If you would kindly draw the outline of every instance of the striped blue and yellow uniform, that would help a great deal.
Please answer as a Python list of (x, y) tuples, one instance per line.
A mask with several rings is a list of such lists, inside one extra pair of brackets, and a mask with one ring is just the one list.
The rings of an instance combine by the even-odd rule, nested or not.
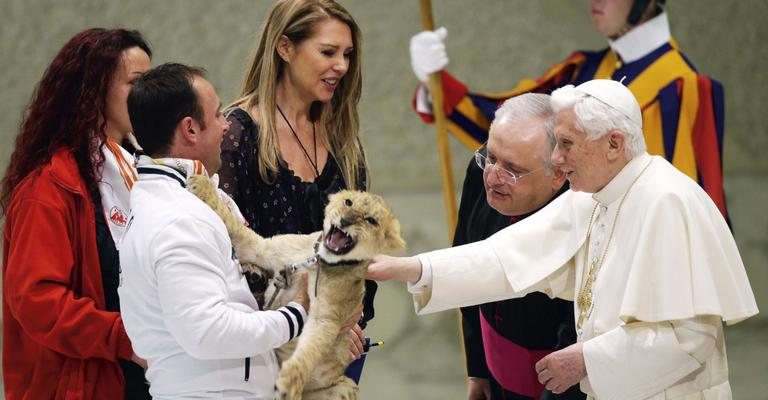
[[(629, 63), (622, 63), (609, 48), (599, 51), (576, 51), (564, 61), (552, 67), (541, 78), (523, 80), (512, 90), (502, 93), (472, 93), (458, 80), (446, 72), (442, 72), (445, 101), (445, 113), (448, 118), (448, 129), (457, 139), (474, 150), (486, 140), (490, 122), (498, 105), (506, 99), (527, 92), (549, 93), (555, 89), (568, 84), (576, 85), (592, 79), (611, 79), (623, 81), (637, 98), (642, 110), (644, 133), (649, 154), (662, 155), (680, 170), (698, 182), (716, 203), (723, 215), (727, 214), (723, 187), (722, 158), (724, 114), (723, 88), (719, 82), (699, 73), (672, 40), (640, 59)], [(432, 115), (420, 114), (426, 122), (431, 122)]]

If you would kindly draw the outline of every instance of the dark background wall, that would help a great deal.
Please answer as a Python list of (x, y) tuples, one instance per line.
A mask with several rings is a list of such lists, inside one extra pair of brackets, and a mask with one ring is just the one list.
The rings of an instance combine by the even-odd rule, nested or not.
[[(23, 110), (34, 85), (55, 53), (72, 34), (91, 26), (135, 28), (141, 30), (152, 43), (155, 54), (154, 65), (171, 60), (205, 67), (225, 103), (234, 98), (271, 1), (221, 0), (112, 1), (84, 0), (1, 0), (0, 5), (0, 171), (4, 171)], [(768, 51), (767, 2), (760, 0), (725, 1), (715, 0), (670, 0), (668, 6), (673, 36), (701, 71), (722, 81), (726, 91), (726, 132), (724, 164), (727, 196), (735, 234), (761, 309), (768, 306), (766, 260), (768, 256), (768, 218), (762, 207), (768, 203), (768, 163), (764, 155), (768, 140), (765, 112)], [(341, 0), (358, 21), (363, 31), (364, 87), (360, 108), (362, 133), (369, 156), (374, 190), (389, 199), (403, 223), (410, 254), (447, 245), (438, 164), (432, 127), (423, 125), (410, 109), (410, 99), (416, 83), (409, 66), (408, 37), (420, 30), (417, 0), (380, 1)], [(539, 0), (435, 0), (433, 5), (436, 24), (448, 27), (449, 69), (477, 91), (499, 91), (513, 87), (522, 77), (535, 77), (576, 49), (597, 49), (606, 44), (590, 27), (587, 1)], [(388, 343), (371, 354), (361, 388), (365, 399), (464, 399), (464, 370), (454, 315), (450, 312), (415, 318), (409, 298), (401, 285), (384, 284), (377, 300), (377, 317), (367, 333)], [(768, 347), (764, 339), (768, 330), (768, 319), (760, 316), (727, 330), (734, 396), (738, 399), (764, 399), (768, 386)], [(458, 191), (471, 152), (453, 141), (453, 171)]]

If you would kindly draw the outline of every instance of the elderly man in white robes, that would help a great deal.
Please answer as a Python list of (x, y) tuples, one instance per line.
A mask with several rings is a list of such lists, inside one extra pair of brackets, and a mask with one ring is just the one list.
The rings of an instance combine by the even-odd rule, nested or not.
[(569, 85), (552, 93), (551, 101), (556, 114), (556, 146), (551, 160), (566, 172), (571, 189), (537, 213), (483, 241), (408, 257), (378, 256), (370, 266), (368, 278), (379, 280), (407, 281), (419, 314), (520, 296), (536, 290), (574, 301), (578, 343), (544, 357), (536, 366), (540, 382), (557, 394), (580, 381), (581, 389), (593, 399), (731, 399), (722, 322), (733, 324), (758, 313), (757, 308), (737, 246), (720, 212), (704, 191), (692, 180), (660, 157), (647, 155), (643, 137), (641, 111), (631, 92), (617, 81), (593, 80), (574, 87)]

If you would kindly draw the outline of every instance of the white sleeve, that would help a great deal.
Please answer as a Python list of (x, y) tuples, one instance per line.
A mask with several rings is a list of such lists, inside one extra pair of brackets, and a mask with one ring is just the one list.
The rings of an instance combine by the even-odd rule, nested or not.
[(650, 323), (644, 322), (634, 322), (618, 327), (584, 342), (583, 352), (589, 383), (597, 398), (630, 400), (647, 398), (672, 386), (678, 381), (698, 369), (714, 352), (718, 330), (721, 323), (719, 317), (703, 316), (690, 319)]
[[(307, 313), (300, 305), (293, 303), (275, 311), (256, 311), (249, 304), (251, 299), (234, 300), (232, 289), (244, 284), (238, 270), (232, 271), (227, 268), (237, 268), (223, 240), (213, 227), (203, 221), (192, 218), (180, 218), (161, 231), (154, 242), (151, 256), (155, 268), (160, 305), (167, 328), (185, 351), (194, 357), (202, 359), (225, 359), (245, 357), (266, 352), (280, 346), (301, 332)], [(242, 295), (250, 295), (245, 289)]]
[(408, 291), (413, 294), (421, 294), (427, 292), (432, 283), (432, 268), (428, 258), (427, 258), (422, 255), (417, 255), (422, 267), (420, 279), (416, 282), (412, 284), (409, 281), (407, 284)]
[(478, 304), (514, 297), (515, 292), (511, 287), (505, 277), (504, 271), (494, 253), (488, 249), (488, 244), (485, 240), (460, 246), (424, 253), (417, 256), (422, 265), (422, 278), (409, 288), (413, 295), (416, 310), (418, 314), (426, 314), (469, 305)]
[(419, 280), (412, 284), (407, 282), (407, 289), (412, 294), (415, 312), (420, 315), (430, 301), (432, 296), (432, 267), (429, 259), (419, 254), (417, 257), (421, 263), (422, 269), (421, 275)]
[(491, 247), (488, 241), (480, 241), (464, 245), (417, 255), (422, 265), (422, 274), (419, 281), (413, 284), (408, 284), (408, 290), (413, 296), (415, 308), (418, 314), (426, 314), (454, 308), (520, 297), (532, 292), (541, 291), (552, 297), (560, 295), (563, 290), (570, 296), (573, 283), (568, 279), (572, 274), (572, 268), (562, 268), (531, 286), (518, 290), (510, 285), (500, 259)]
[(417, 284), (408, 289), (413, 293), (417, 312), (423, 314), (459, 307), (496, 301), (523, 296), (529, 292), (542, 291), (552, 297), (572, 298), (575, 285), (573, 258), (584, 242), (587, 221), (592, 208), (593, 201), (589, 195), (569, 191), (529, 217), (498, 232), (485, 240), (445, 249), (438, 250), (418, 255), (423, 268), (423, 276)]

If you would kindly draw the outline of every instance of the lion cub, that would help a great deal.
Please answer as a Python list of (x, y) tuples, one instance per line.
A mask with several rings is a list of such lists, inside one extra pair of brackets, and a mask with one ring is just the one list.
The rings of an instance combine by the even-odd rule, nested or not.
[[(216, 189), (208, 178), (203, 176), (191, 176), (187, 182), (188, 190), (206, 202), (224, 221), (239, 259), (246, 269), (251, 265), (269, 277), (279, 277), (286, 266), (304, 261), (314, 256), (318, 261), (309, 267), (309, 283), (310, 311), (303, 332), (297, 339), (282, 346), (277, 352), (282, 364), (276, 384), (276, 396), (280, 399), (357, 399), (358, 389), (354, 382), (342, 374), (349, 363), (349, 340), (347, 334), (339, 332), (341, 325), (350, 318), (362, 302), (364, 291), (364, 279), (370, 259), (376, 254), (399, 250), (405, 246), (400, 230), (400, 225), (383, 199), (379, 196), (364, 192), (344, 191), (329, 196), (322, 232), (305, 235), (280, 235), (269, 238), (262, 238), (237, 220), (219, 198)], [(283, 305), (294, 296), (295, 290), (288, 289), (281, 292), (271, 309)], [(296, 348), (290, 355), (290, 348)]]

